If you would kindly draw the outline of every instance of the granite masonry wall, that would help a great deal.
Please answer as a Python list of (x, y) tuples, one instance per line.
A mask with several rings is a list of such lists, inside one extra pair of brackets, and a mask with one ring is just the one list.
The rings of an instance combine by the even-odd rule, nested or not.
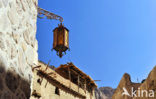
[(36, 29), (37, 9), (36, 7), (38, 2), (37, 0), (0, 0), (0, 99), (29, 99), (31, 90), (30, 85), (31, 87), (32, 71), (32, 67), (38, 64), (38, 56), (37, 52), (38, 46), (36, 38)]

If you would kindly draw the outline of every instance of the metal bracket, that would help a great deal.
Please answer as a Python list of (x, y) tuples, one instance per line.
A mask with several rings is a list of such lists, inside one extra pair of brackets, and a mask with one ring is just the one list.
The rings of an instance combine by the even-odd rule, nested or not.
[[(50, 12), (39, 7), (38, 8), (38, 18), (42, 19), (43, 18), (44, 18), (46, 15), (47, 19), (53, 19), (58, 20), (62, 23), (63, 22), (63, 18), (60, 16)], [(43, 15), (44, 16), (42, 16), (42, 15)]]

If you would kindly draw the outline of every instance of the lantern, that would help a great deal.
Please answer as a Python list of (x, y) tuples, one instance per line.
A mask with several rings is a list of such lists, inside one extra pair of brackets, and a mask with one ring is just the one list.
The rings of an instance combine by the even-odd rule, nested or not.
[(66, 50), (69, 49), (69, 41), (68, 43), (69, 37), (69, 30), (65, 27), (62, 25), (62, 23), (57, 26), (59, 27), (56, 27), (53, 31), (53, 39), (54, 37), (53, 42), (53, 49), (56, 50), (57, 54), (60, 58), (63, 56), (63, 52), (66, 53)]

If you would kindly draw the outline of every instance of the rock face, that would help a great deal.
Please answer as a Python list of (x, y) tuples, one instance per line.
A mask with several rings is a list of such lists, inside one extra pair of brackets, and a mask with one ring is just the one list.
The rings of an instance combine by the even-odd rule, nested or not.
[(36, 28), (37, 10), (36, 6), (37, 4), (37, 0), (0, 0), (0, 99), (28, 99), (30, 94), (30, 84), (32, 76), (32, 66), (36, 66), (33, 64), (37, 64), (38, 60), (38, 56), (37, 52), (38, 46), (36, 38)]
[(147, 78), (144, 82), (140, 83), (132, 83), (130, 78), (129, 74), (124, 74), (124, 75), (121, 80), (114, 94), (113, 95), (112, 99), (156, 99), (156, 66), (155, 66), (148, 76)]
[(115, 90), (116, 89), (114, 89), (110, 87), (101, 87), (97, 89), (95, 89), (95, 95), (96, 99), (111, 99), (113, 94)]

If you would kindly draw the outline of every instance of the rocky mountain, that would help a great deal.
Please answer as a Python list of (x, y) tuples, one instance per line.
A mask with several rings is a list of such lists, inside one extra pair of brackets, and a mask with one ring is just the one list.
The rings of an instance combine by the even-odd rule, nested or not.
[(156, 99), (156, 66), (155, 66), (148, 76), (147, 79), (142, 81), (142, 83), (135, 83), (131, 82), (131, 79), (129, 74), (125, 73), (122, 78), (117, 88), (112, 97), (112, 99)]
[(96, 99), (111, 99), (112, 96), (115, 90), (116, 89), (114, 89), (110, 87), (99, 87), (101, 88), (95, 89), (95, 95)]

